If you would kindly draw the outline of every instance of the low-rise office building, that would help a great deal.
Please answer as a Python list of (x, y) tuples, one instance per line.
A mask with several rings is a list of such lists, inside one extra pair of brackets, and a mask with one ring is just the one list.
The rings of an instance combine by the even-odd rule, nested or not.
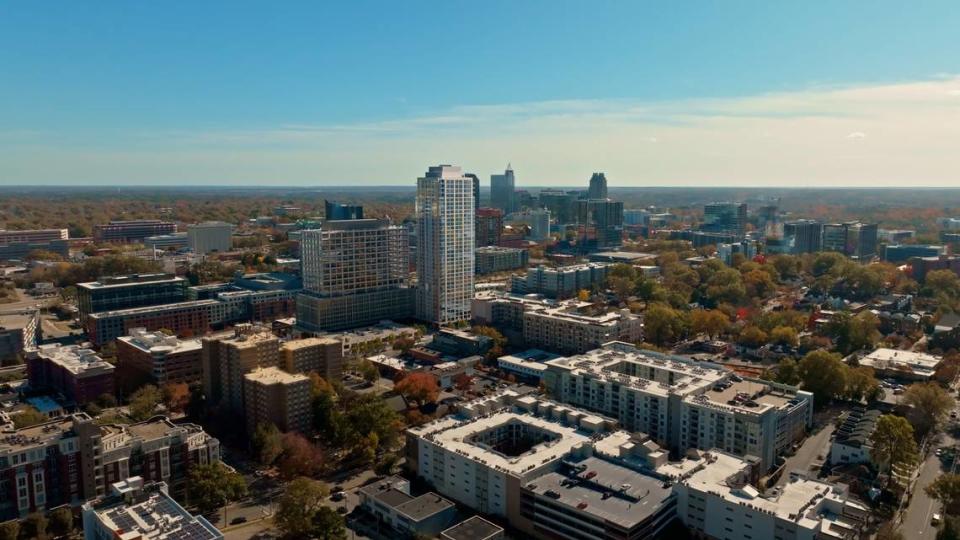
[(94, 225), (93, 238), (96, 243), (129, 243), (142, 242), (145, 238), (153, 236), (172, 234), (177, 231), (176, 225), (171, 222), (149, 219), (139, 220), (111, 221), (107, 224), (100, 224)]
[(755, 456), (764, 470), (774, 467), (776, 457), (804, 436), (806, 428), (812, 425), (813, 395), (786, 385), (742, 378), (720, 366), (638, 348), (630, 344), (613, 342), (584, 354), (548, 361), (543, 381), (551, 397), (559, 401), (616, 418), (625, 429), (648, 434), (653, 440), (678, 455), (690, 448), (710, 449), (716, 447), (741, 456)]
[(164, 251), (174, 250), (188, 247), (189, 241), (187, 233), (174, 233), (170, 234), (151, 236), (144, 239), (144, 246), (149, 249)]
[(312, 412), (311, 407), (311, 383), (309, 377), (302, 374), (292, 374), (275, 367), (255, 368), (245, 374), (243, 383), (244, 401), (248, 433), (252, 435), (259, 424), (272, 423), (283, 432), (292, 431), (304, 433), (311, 431)]
[(927, 353), (887, 348), (879, 348), (864, 356), (859, 359), (859, 365), (872, 368), (877, 375), (883, 377), (890, 377), (903, 380), (923, 381), (930, 380), (943, 358)]
[(364, 486), (358, 490), (360, 506), (376, 519), (378, 523), (388, 527), (400, 535), (413, 537), (417, 535), (434, 536), (451, 526), (457, 520), (457, 509), (453, 503), (434, 493), (428, 493), (415, 497), (410, 494), (410, 482), (400, 476), (392, 476)]
[(642, 340), (643, 323), (641, 319), (626, 309), (609, 312), (598, 311), (594, 306), (580, 303), (571, 303), (548, 308), (536, 308), (527, 310), (523, 315), (523, 335), (526, 345), (564, 354), (584, 353), (611, 341), (620, 341), (635, 343)]
[(85, 503), (82, 508), (82, 520), (85, 540), (132, 540), (149, 538), (155, 540), (220, 540), (224, 538), (222, 533), (202, 516), (193, 516), (170, 496), (164, 483), (145, 483), (141, 477), (134, 477), (112, 484), (110, 494)]
[(45, 344), (27, 352), (27, 371), (30, 388), (45, 389), (61, 394), (66, 401), (82, 406), (105, 394), (113, 395), (115, 391), (115, 368), (97, 355), (95, 351), (75, 345), (63, 346), (59, 344)]
[(202, 346), (199, 338), (189, 339), (182, 339), (157, 331), (149, 331), (144, 328), (133, 328), (128, 336), (123, 336), (117, 339), (117, 348), (118, 362), (124, 372), (134, 372), (140, 377), (147, 379), (160, 386), (172, 383), (194, 384), (202, 380), (201, 352)]
[(905, 262), (914, 257), (937, 257), (948, 254), (946, 246), (940, 245), (929, 245), (907, 244), (905, 245), (895, 244), (884, 246), (883, 253), (883, 260), (887, 262), (896, 263), (900, 263)]
[(82, 321), (94, 313), (181, 302), (186, 300), (188, 281), (184, 278), (172, 274), (155, 273), (105, 277), (93, 282), (77, 283), (77, 305)]

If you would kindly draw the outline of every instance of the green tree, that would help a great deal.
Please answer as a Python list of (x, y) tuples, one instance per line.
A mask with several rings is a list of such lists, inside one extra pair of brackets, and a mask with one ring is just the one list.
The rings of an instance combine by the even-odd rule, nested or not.
[(747, 297), (747, 292), (741, 274), (737, 270), (730, 268), (723, 268), (712, 275), (707, 282), (707, 287), (705, 292), (706, 298), (716, 304), (723, 303), (729, 303), (734, 305), (738, 305)]
[(683, 335), (685, 326), (683, 315), (677, 310), (665, 304), (658, 303), (649, 306), (644, 315), (644, 327), (645, 339), (659, 346), (675, 341)]
[(288, 484), (278, 502), (278, 508), (274, 518), (275, 525), (283, 532), (294, 537), (308, 537), (314, 529), (314, 518), (323, 504), (328, 491), (322, 482), (299, 476)]
[(905, 418), (894, 415), (883, 415), (878, 418), (875, 430), (871, 436), (871, 459), (880, 471), (890, 470), (896, 467), (904, 467), (913, 465), (917, 461), (918, 452), (913, 427)]
[(47, 538), (48, 521), (45, 515), (41, 512), (35, 512), (28, 515), (23, 522), (23, 529), (27, 534), (27, 538), (35, 540), (43, 540)]
[(931, 296), (949, 301), (954, 301), (960, 298), (960, 277), (950, 270), (935, 270), (926, 274), (923, 289), (926, 295)]
[(875, 315), (869, 312), (863, 312), (855, 316), (845, 313), (836, 314), (824, 329), (825, 335), (835, 340), (837, 349), (845, 355), (861, 349), (871, 348), (880, 337), (878, 330), (879, 320)]
[(750, 348), (757, 348), (766, 344), (769, 338), (768, 334), (756, 326), (751, 325), (743, 328), (740, 332), (737, 341), (742, 346)]
[(796, 385), (800, 382), (800, 376), (799, 367), (796, 361), (790, 358), (782, 358), (777, 366), (775, 381), (785, 384)]
[(747, 295), (752, 298), (765, 298), (773, 294), (776, 290), (776, 284), (770, 273), (760, 269), (756, 269), (748, 272), (743, 275), (743, 286), (745, 287)]
[(16, 520), (12, 520), (6, 522), (0, 523), (0, 540), (18, 540), (20, 531), (20, 523)]
[(947, 515), (943, 521), (943, 525), (937, 532), (936, 540), (960, 540), (960, 518)]
[(315, 538), (323, 540), (344, 540), (346, 537), (346, 530), (343, 518), (333, 509), (322, 505), (313, 516), (312, 520), (311, 535)]
[(145, 385), (131, 395), (128, 406), (130, 415), (137, 422), (146, 420), (153, 416), (157, 407), (161, 402), (163, 397), (161, 392), (155, 385)]
[(371, 361), (364, 359), (358, 364), (358, 371), (366, 382), (372, 383), (378, 380), (380, 375), (378, 369)]
[(864, 366), (853, 368), (848, 368), (846, 374), (846, 395), (848, 399), (858, 402), (862, 400), (873, 401), (883, 396), (879, 381), (875, 378), (874, 369)]
[(60, 507), (53, 510), (49, 516), (51, 532), (56, 536), (65, 536), (73, 531), (74, 527), (74, 518), (73, 513), (69, 507)]
[(902, 404), (912, 408), (908, 415), (917, 432), (922, 436), (934, 430), (945, 418), (954, 405), (954, 399), (941, 387), (935, 383), (917, 383), (910, 386), (903, 395)]
[(712, 338), (714, 338), (728, 331), (730, 325), (730, 321), (726, 314), (719, 310), (699, 310), (693, 311), (690, 315), (690, 322), (692, 331), (697, 334), (705, 334)]
[(799, 338), (797, 330), (789, 326), (777, 326), (770, 331), (770, 339), (772, 343), (792, 347), (797, 347), (799, 344)]
[(842, 362), (839, 355), (823, 350), (817, 350), (806, 354), (799, 364), (799, 376), (802, 383), (802, 388), (813, 393), (815, 406), (819, 408), (825, 406), (832, 398), (842, 395), (846, 388), (846, 375), (847, 367)]
[(226, 466), (221, 462), (217, 461), (209, 464), (193, 466), (189, 472), (188, 492), (189, 500), (200, 509), (201, 513), (209, 513), (233, 501), (239, 500), (247, 494), (247, 486), (242, 476)]
[(16, 428), (21, 429), (45, 422), (49, 419), (32, 406), (26, 406), (23, 410), (16, 414), (12, 415), (12, 419)]
[(939, 501), (944, 507), (949, 514), (955, 515), (960, 512), (960, 475), (951, 473), (939, 475), (934, 482), (924, 488), (925, 492), (932, 498)]
[(252, 449), (259, 463), (266, 466), (273, 464), (283, 451), (283, 448), (280, 430), (271, 422), (258, 424), (251, 439)]

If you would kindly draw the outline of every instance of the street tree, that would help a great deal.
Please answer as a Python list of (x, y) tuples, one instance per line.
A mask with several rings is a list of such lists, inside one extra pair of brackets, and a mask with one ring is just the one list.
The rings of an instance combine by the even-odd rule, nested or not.
[(956, 515), (960, 512), (960, 475), (951, 473), (939, 475), (934, 482), (924, 488), (926, 493), (932, 498), (940, 502), (949, 514)]
[(871, 452), (871, 459), (880, 471), (888, 471), (896, 467), (907, 467), (912, 465), (917, 461), (918, 452), (913, 427), (905, 418), (894, 415), (881, 415), (878, 419), (875, 430), (870, 438), (872, 447)]
[(326, 486), (321, 482), (301, 476), (288, 483), (278, 502), (278, 508), (274, 518), (275, 525), (283, 532), (293, 537), (310, 537), (314, 527), (314, 518), (321, 507), (328, 492)]
[(252, 449), (258, 461), (261, 465), (268, 466), (274, 463), (284, 450), (280, 430), (271, 422), (258, 424), (251, 438)]
[(290, 432), (283, 434), (281, 442), (283, 449), (278, 462), (278, 470), (282, 478), (288, 479), (300, 476), (314, 477), (322, 472), (326, 461), (322, 450), (302, 435)]
[(188, 493), (189, 501), (196, 506), (202, 513), (206, 514), (226, 505), (230, 502), (239, 500), (247, 494), (247, 485), (241, 475), (225, 466), (222, 462), (218, 461), (208, 464), (194, 466), (189, 470)]
[(927, 434), (936, 428), (945, 418), (954, 405), (954, 400), (942, 387), (935, 383), (930, 382), (926, 383), (916, 383), (908, 387), (902, 398), (903, 404), (912, 408), (908, 415), (918, 434), (922, 436)]
[(814, 393), (814, 405), (819, 408), (825, 406), (830, 400), (843, 394), (846, 388), (846, 375), (847, 367), (842, 362), (839, 355), (823, 350), (817, 350), (809, 353), (801, 360), (798, 367), (799, 375), (803, 389)]

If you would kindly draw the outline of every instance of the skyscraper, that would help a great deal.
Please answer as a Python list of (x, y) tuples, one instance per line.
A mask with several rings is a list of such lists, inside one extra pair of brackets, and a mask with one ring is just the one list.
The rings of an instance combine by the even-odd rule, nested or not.
[(743, 203), (720, 202), (707, 204), (704, 209), (704, 221), (701, 227), (702, 231), (719, 233), (732, 234), (738, 239), (742, 239), (745, 235), (747, 219), (747, 205)]
[(608, 194), (607, 181), (603, 172), (594, 172), (590, 180), (588, 195), (588, 199), (608, 199)]
[(416, 315), (422, 320), (439, 325), (470, 319), (474, 284), (474, 252), (475, 242), (473, 186), (472, 179), (464, 175), (460, 167), (448, 165), (431, 166), (424, 177), (418, 179), (416, 205), (418, 248), (417, 253), (418, 284), (416, 298)]
[(392, 225), (388, 220), (366, 219), (324, 221), (320, 229), (306, 230), (301, 233), (301, 261), (304, 289), (297, 299), (297, 324), (303, 331), (314, 332), (343, 329), (375, 323), (381, 320), (410, 317), (413, 310), (413, 292), (409, 287), (409, 249), (407, 232), (404, 227)]
[(517, 210), (515, 190), (515, 181), (514, 172), (509, 164), (503, 175), (491, 175), (491, 206), (503, 210), (504, 214), (508, 214)]

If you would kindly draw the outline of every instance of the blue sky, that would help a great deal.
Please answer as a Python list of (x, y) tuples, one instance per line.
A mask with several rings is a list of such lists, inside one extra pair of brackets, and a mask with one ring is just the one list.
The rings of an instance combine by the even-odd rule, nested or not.
[[(613, 185), (733, 185), (811, 183), (863, 185), (905, 182), (928, 185), (956, 185), (957, 158), (938, 150), (945, 140), (957, 145), (958, 96), (960, 5), (956, 1), (904, 2), (425, 2), (20, 2), (0, 8), (0, 184), (385, 184), (410, 182), (432, 162), (454, 162), (486, 176), (512, 161), (522, 185), (581, 184), (593, 170), (606, 170)], [(750, 139), (747, 134), (777, 139), (770, 147)], [(807, 160), (796, 170), (798, 154)]]

